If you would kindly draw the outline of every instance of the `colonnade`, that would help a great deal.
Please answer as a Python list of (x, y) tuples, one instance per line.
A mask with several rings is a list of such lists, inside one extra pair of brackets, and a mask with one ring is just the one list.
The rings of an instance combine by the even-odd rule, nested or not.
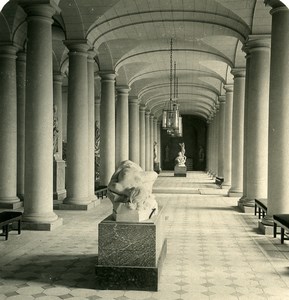
[(272, 35), (250, 35), (244, 45), (243, 49), (246, 54), (246, 68), (232, 68), (234, 83), (231, 87), (225, 86), (225, 101), (223, 96), (219, 97), (215, 113), (208, 122), (208, 132), (207, 169), (212, 176), (224, 176), (224, 184), (230, 188), (229, 195), (241, 197), (238, 203), (245, 211), (254, 205), (254, 199), (267, 199), (268, 205), (268, 215), (262, 219), (261, 228), (266, 228), (266, 224), (272, 226), (272, 218), (273, 214), (289, 212), (289, 187), (286, 175), (289, 170), (289, 162), (288, 158), (289, 148), (288, 140), (289, 124), (288, 117), (289, 89), (288, 80), (289, 68), (288, 64), (289, 58), (289, 32), (283, 29), (289, 27), (289, 10), (278, 1), (267, 1), (272, 7)]

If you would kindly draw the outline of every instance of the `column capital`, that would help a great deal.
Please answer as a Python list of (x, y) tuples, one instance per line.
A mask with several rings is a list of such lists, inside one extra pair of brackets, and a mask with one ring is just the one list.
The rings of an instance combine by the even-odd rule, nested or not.
[(248, 54), (252, 53), (253, 51), (260, 50), (267, 50), (269, 51), (271, 47), (271, 35), (268, 35), (265, 34), (261, 35), (249, 35), (243, 47), (243, 51), (244, 51)]
[(0, 42), (0, 57), (2, 58), (6, 58), (15, 59), (17, 58), (16, 54), (18, 49), (17, 47), (11, 44), (1, 44)]
[(149, 109), (146, 109), (145, 112), (146, 117), (150, 117), (151, 112), (150, 111)]
[(56, 83), (57, 83), (62, 85), (63, 79), (63, 73), (59, 72), (53, 72), (53, 82)]
[(129, 91), (130, 91), (130, 87), (126, 85), (119, 85), (115, 87), (117, 88), (116, 89), (119, 95), (128, 95)]
[(22, 50), (18, 52), (17, 53), (17, 60), (20, 62), (26, 63), (26, 52)]
[(129, 103), (132, 104), (137, 104), (138, 105), (139, 104), (139, 100), (137, 96), (129, 96)]
[(246, 69), (244, 68), (233, 68), (231, 71), (231, 73), (234, 77), (234, 79), (237, 78), (245, 77), (246, 75)]
[(98, 73), (99, 77), (100, 75), (101, 81), (112, 81), (114, 82), (116, 77), (116, 73), (113, 71), (112, 70), (110, 71), (106, 70), (108, 71), (99, 71)]
[(146, 110), (146, 105), (142, 104), (141, 103), (139, 108), (140, 112), (145, 112)]
[(154, 116), (154, 120), (153, 118), (154, 123), (157, 123), (158, 122), (158, 118)]
[(153, 120), (154, 120), (154, 114), (150, 113), (150, 119)]
[(273, 10), (276, 9), (286, 9), (288, 10), (286, 6), (281, 1), (277, 0), (264, 0), (265, 7), (266, 6), (270, 6), (274, 9), (270, 11), (270, 13), (274, 13)]
[(95, 105), (100, 105), (101, 101), (101, 98), (100, 97), (96, 97), (95, 100)]
[(225, 89), (226, 93), (229, 93), (234, 91), (234, 85), (232, 84), (226, 84), (222, 87)]
[[(219, 104), (225, 104), (226, 100), (226, 96), (225, 95), (221, 95), (220, 97), (219, 95)], [(217, 105), (216, 106), (218, 109)]]
[(69, 49), (69, 55), (73, 55), (78, 54), (83, 55), (87, 57), (89, 55), (89, 51), (88, 51), (91, 47), (90, 43), (85, 39), (81, 40), (66, 40), (63, 42), (65, 46)]
[(28, 16), (28, 21), (31, 19), (40, 17), (47, 19), (47, 21), (51, 22), (51, 24), (53, 23), (52, 16), (57, 13), (61, 13), (61, 10), (54, 0), (33, 0), (35, 1), (27, 0), (17, 0), (17, 4), (22, 7), (27, 14)]

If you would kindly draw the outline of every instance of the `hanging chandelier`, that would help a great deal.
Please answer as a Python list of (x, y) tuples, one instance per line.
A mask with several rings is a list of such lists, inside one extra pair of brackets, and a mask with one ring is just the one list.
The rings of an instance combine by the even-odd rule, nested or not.
[(182, 117), (180, 116), (178, 98), (178, 79), (176, 73), (176, 62), (173, 63), (173, 41), (171, 38), (170, 47), (170, 99), (166, 103), (162, 113), (162, 128), (167, 131), (168, 134), (173, 137), (182, 137)]

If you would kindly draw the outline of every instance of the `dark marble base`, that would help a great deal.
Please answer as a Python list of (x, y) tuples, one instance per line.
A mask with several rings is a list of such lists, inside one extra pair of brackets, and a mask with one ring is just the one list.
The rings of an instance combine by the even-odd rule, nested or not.
[(174, 168), (174, 176), (177, 177), (186, 177), (187, 170), (186, 166), (180, 166), (176, 165)]
[(96, 265), (95, 271), (96, 273), (96, 288), (102, 290), (106, 289), (111, 290), (131, 290), (154, 291), (158, 291), (158, 283), (162, 268), (164, 260), (166, 256), (167, 248), (167, 241), (165, 238), (162, 248), (156, 267), (147, 267), (125, 266), (110, 266)]

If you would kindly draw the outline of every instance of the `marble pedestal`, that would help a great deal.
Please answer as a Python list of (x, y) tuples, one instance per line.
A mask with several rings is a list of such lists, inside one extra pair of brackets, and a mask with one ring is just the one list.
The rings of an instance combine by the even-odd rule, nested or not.
[(147, 221), (139, 222), (116, 222), (111, 215), (102, 221), (98, 227), (99, 234), (98, 249), (98, 261), (95, 269), (96, 273), (96, 289), (107, 289), (157, 291), (159, 278), (166, 253), (167, 245), (163, 230), (164, 215), (161, 207), (158, 215)]
[(182, 166), (176, 165), (174, 168), (174, 176), (179, 177), (186, 177), (187, 168), (186, 166)]
[(56, 200), (61, 200), (65, 199), (66, 195), (65, 182), (65, 161), (58, 159), (54, 159), (53, 166), (53, 199)]

